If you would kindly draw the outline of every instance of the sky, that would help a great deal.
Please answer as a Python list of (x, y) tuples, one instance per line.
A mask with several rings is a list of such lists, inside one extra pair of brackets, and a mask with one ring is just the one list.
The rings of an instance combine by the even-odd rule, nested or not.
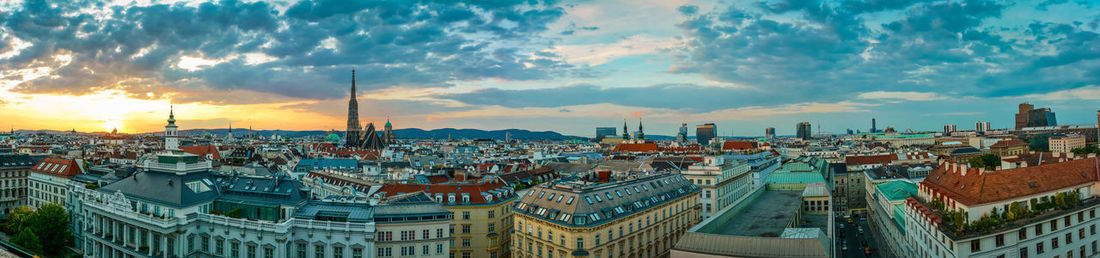
[(1019, 102), (1052, 108), (1061, 124), (1095, 123), (1100, 97), (1100, 2), (1083, 0), (996, 1), (852, 0), (689, 1), (678, 0), (522, 1), (360, 1), (356, 0), (270, 1), (74, 1), (0, 0), (0, 128), (94, 131), (147, 132), (162, 130), (171, 105), (182, 129), (244, 127), (259, 129), (316, 130), (345, 129), (352, 70), (356, 70), (360, 121), (381, 124), (390, 119), (396, 128), (454, 128), (551, 130), (570, 135), (594, 136), (596, 126), (621, 127), (625, 119), (633, 132), (642, 121), (648, 135), (674, 135), (681, 124), (717, 123), (719, 135), (755, 136), (774, 126), (779, 135), (794, 134), (796, 122), (813, 123), (815, 132), (842, 133), (847, 129), (866, 131), (875, 117), (879, 128), (938, 130), (946, 123), (970, 130), (976, 121), (989, 121), (994, 128), (1010, 128)]

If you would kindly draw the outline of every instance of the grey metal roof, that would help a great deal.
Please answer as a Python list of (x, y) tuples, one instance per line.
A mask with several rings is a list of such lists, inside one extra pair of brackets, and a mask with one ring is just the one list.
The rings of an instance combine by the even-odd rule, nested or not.
[(373, 208), (367, 204), (363, 203), (344, 203), (322, 202), (310, 202), (305, 205), (297, 209), (294, 215), (295, 218), (299, 218), (319, 220), (331, 220), (331, 218), (337, 218), (345, 220), (348, 222), (369, 222), (373, 220), (374, 214)]
[(404, 217), (412, 215), (423, 215), (427, 216), (434, 215), (449, 215), (450, 211), (446, 210), (440, 203), (436, 202), (423, 192), (417, 192), (408, 194), (400, 195), (387, 198), (380, 204), (374, 207), (374, 212), (377, 217)]
[[(178, 175), (174, 173), (169, 173), (150, 171), (137, 173), (97, 189), (104, 192), (113, 193), (120, 191), (129, 198), (135, 198), (178, 208), (188, 207), (197, 204), (212, 201), (220, 196), (219, 189), (213, 183), (213, 179), (207, 171), (190, 173), (183, 175)], [(201, 182), (205, 179), (211, 183), (209, 191), (196, 192), (185, 185), (190, 182)]]
[(649, 208), (658, 204), (701, 191), (680, 174), (667, 173), (644, 177), (621, 182), (603, 183), (585, 182), (575, 178), (559, 180), (549, 184), (540, 185), (529, 190), (512, 210), (561, 224), (572, 226), (593, 226), (635, 213)]
[(221, 200), (241, 202), (244, 203), (258, 203), (276, 205), (293, 206), (301, 204), (309, 198), (303, 195), (301, 190), (304, 186), (299, 181), (284, 177), (258, 177), (236, 176), (216, 176), (215, 181), (222, 190)]
[(23, 168), (28, 168), (42, 161), (46, 157), (42, 157), (37, 159), (33, 156), (21, 154), (5, 154), (0, 156), (0, 169)]

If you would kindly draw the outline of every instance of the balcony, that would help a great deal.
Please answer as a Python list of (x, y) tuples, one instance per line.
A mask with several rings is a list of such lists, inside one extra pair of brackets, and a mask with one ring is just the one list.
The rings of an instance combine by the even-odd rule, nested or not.
[(961, 226), (955, 224), (954, 221), (967, 216), (967, 214), (946, 210), (939, 204), (927, 203), (911, 197), (907, 201), (907, 205), (917, 208), (925, 209), (942, 219), (942, 223), (938, 223), (937, 229), (953, 240), (958, 240), (978, 236), (992, 234), (1022, 227), (1034, 223), (1055, 219), (1084, 210), (1094, 208), (1100, 205), (1100, 197), (1092, 197), (1074, 202), (1066, 203), (1062, 206), (1055, 205), (1054, 201), (1034, 203), (1030, 204), (1043, 208), (1039, 210), (1033, 210), (1026, 208), (1018, 209), (1013, 207), (1018, 214), (1014, 213), (1010, 218), (1006, 213), (1012, 212), (1000, 211), (998, 216), (983, 217), (978, 220), (966, 222)]

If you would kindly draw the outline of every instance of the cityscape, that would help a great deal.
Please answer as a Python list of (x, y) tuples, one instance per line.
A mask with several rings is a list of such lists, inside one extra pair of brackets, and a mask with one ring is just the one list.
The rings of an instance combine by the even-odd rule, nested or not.
[(0, 127), (0, 190), (0, 257), (171, 257), (324, 258), (403, 257), (496, 258), (910, 257), (1071, 258), (1100, 257), (1100, 156), (1100, 3), (1081, 0), (825, 0), (682, 0), (520, 1), (254, 0), (78, 1), (0, 0)]

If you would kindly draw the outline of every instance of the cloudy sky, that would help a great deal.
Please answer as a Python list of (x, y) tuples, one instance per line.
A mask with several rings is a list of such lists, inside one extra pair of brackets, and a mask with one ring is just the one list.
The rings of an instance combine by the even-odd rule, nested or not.
[(253, 127), (259, 129), (321, 130), (344, 128), (352, 69), (356, 69), (361, 121), (383, 123), (388, 116), (397, 127), (553, 130), (571, 135), (593, 136), (595, 126), (621, 126), (625, 117), (634, 131), (640, 116), (649, 134), (673, 135), (680, 124), (718, 123), (719, 135), (762, 135), (764, 127), (776, 127), (779, 134), (793, 134), (796, 122), (807, 121), (823, 132), (842, 132), (848, 128), (866, 130), (874, 116), (881, 127), (937, 131), (944, 123), (971, 129), (975, 121), (990, 121), (995, 128), (1010, 127), (1017, 104), (1024, 101), (1053, 108), (1062, 124), (1094, 123), (1100, 97), (1100, 2), (1085, 0), (990, 1), (853, 0), (703, 1), (649, 0), (555, 1), (364, 1), (342, 0), (288, 1), (44, 1), (0, 0), (0, 127), (26, 129), (143, 132), (161, 130), (171, 102), (183, 128)]

